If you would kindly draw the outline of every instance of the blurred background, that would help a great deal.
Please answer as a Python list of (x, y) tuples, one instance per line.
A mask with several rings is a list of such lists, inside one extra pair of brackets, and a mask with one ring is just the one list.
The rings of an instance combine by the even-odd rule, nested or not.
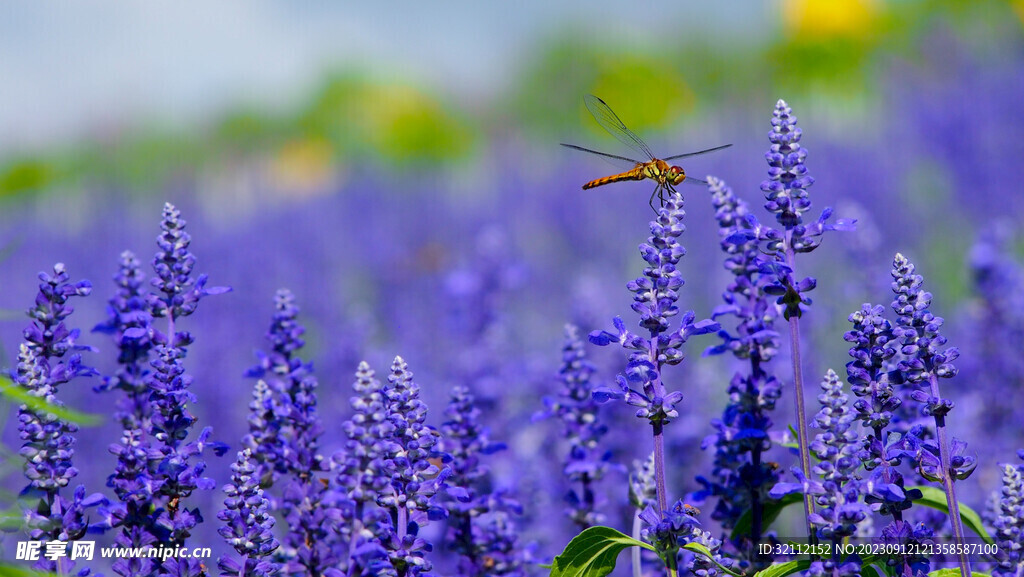
[[(73, 277), (92, 280), (94, 295), (77, 303), (71, 325), (84, 329), (81, 341), (101, 349), (85, 359), (106, 374), (114, 369), (113, 342), (89, 330), (103, 320), (119, 255), (126, 248), (150, 260), (164, 201), (178, 205), (188, 222), (198, 270), (234, 292), (206, 300), (184, 324), (196, 337), (188, 357), (201, 425), (215, 423), (215, 437), (238, 447), (253, 383), (242, 376), (266, 341), (275, 289), (288, 286), (296, 295), (308, 329), (306, 353), (319, 377), (326, 454), (337, 448), (355, 366), (365, 358), (380, 374), (401, 354), (423, 386), (437, 426), (451, 385), (467, 384), (479, 395), (495, 437), (512, 448), (493, 463), (501, 482), (532, 495), (523, 524), (544, 558), (560, 552), (567, 527), (531, 523), (535, 513), (560, 504), (559, 447), (543, 442), (560, 430), (555, 422), (530, 423), (544, 395), (555, 395), (564, 322), (576, 323), (583, 332), (607, 328), (616, 314), (635, 324), (625, 283), (643, 270), (635, 248), (649, 233), (648, 183), (624, 183), (582, 192), (583, 182), (618, 171), (600, 159), (557, 146), (562, 141), (625, 156), (633, 154), (600, 129), (583, 106), (582, 95), (596, 93), (664, 157), (732, 142), (729, 150), (694, 158), (683, 167), (693, 176), (720, 176), (768, 223), (760, 192), (771, 112), (780, 97), (792, 106), (804, 133), (815, 218), (825, 206), (859, 222), (857, 232), (831, 234), (797, 273), (818, 277), (805, 370), (813, 376), (846, 364), (846, 316), (866, 301), (889, 305), (890, 260), (900, 251), (918, 265), (952, 344), (962, 347), (961, 374), (946, 391), (957, 403), (950, 425), (982, 462), (967, 487), (966, 502), (980, 510), (999, 480), (996, 466), (1024, 446), (1018, 425), (1024, 400), (1019, 344), (1024, 331), (1018, 224), (1024, 212), (1024, 2), (931, 0), (653, 2), (626, 9), (614, 1), (519, 4), (273, 2), (75, 3), (55, 12), (35, 4), (5, 5), (0, 20), (0, 366), (12, 367), (40, 272), (64, 261)], [(675, 493), (691, 492), (710, 457), (698, 448), (722, 406), (732, 368), (726, 359), (699, 357), (715, 338), (691, 342), (690, 360), (675, 373), (689, 409), (673, 427)], [(687, 186), (683, 306), (708, 317), (727, 281), (707, 190)], [(104, 448), (118, 437), (115, 425), (83, 429), (77, 449), (82, 483), (100, 492), (115, 462)], [(625, 406), (608, 407), (617, 458), (625, 464), (644, 455), (648, 433)], [(6, 404), (2, 502), (22, 487), (14, 406)], [(67, 403), (105, 418), (111, 402), (82, 380), (63, 391)], [(590, 350), (606, 383), (623, 367), (621, 350)], [(211, 541), (220, 494), (199, 495)], [(210, 473), (223, 485), (230, 459), (212, 459)], [(622, 478), (609, 480), (608, 500), (622, 501)], [(790, 423), (788, 390), (776, 423)], [(788, 384), (787, 359), (779, 358), (776, 371)]]

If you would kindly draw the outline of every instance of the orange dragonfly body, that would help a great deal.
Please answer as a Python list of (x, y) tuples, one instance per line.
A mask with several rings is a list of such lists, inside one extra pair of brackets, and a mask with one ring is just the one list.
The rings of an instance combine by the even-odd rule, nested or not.
[(620, 181), (650, 179), (656, 181), (656, 187), (649, 200), (649, 204), (654, 210), (653, 199), (658, 196), (662, 207), (665, 203), (664, 192), (675, 192), (675, 186), (684, 182), (707, 185), (705, 181), (688, 176), (680, 166), (670, 165), (667, 161), (694, 156), (726, 148), (732, 144), (724, 145), (699, 151), (660, 158), (655, 157), (644, 141), (628, 128), (624, 124), (604, 101), (593, 95), (588, 95), (583, 99), (589, 111), (603, 128), (632, 149), (648, 158), (643, 161), (605, 153), (570, 144), (561, 143), (564, 146), (604, 157), (633, 163), (634, 167), (630, 170), (590, 181), (582, 186), (585, 190)]

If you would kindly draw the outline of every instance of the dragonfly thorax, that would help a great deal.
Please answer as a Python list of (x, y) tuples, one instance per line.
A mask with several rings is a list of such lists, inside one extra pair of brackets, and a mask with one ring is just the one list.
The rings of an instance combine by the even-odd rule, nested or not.
[(645, 176), (662, 184), (672, 185), (676, 185), (685, 180), (685, 173), (681, 167), (673, 165), (670, 166), (666, 161), (656, 159), (646, 164), (645, 171)]

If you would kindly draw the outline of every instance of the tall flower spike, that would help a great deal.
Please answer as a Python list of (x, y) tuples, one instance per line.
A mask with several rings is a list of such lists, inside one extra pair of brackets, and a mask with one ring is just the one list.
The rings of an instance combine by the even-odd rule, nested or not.
[(207, 275), (202, 274), (193, 280), (192, 274), (195, 263), (195, 258), (188, 249), (191, 241), (190, 235), (184, 230), (186, 222), (181, 216), (180, 211), (172, 204), (165, 202), (161, 224), (162, 233), (156, 238), (159, 249), (153, 261), (153, 266), (156, 274), (151, 283), (161, 294), (150, 294), (148, 301), (154, 317), (171, 319), (171, 325), (173, 333), (173, 320), (193, 314), (202, 297), (228, 292), (232, 289), (225, 287), (206, 288)]
[(475, 405), (475, 399), (466, 387), (455, 386), (444, 414), (449, 418), (441, 426), (441, 448), (451, 456), (451, 475), (446, 481), (451, 485), (448, 494), (456, 499), (448, 501), (448, 528), (445, 539), (446, 548), (460, 556), (455, 577), (482, 577), (492, 575), (521, 575), (526, 561), (511, 516), (521, 514), (521, 506), (510, 498), (501, 490), (494, 490), (489, 468), (481, 462), (481, 457), (503, 450), (506, 446), (491, 441), (488, 430), (479, 423), (480, 411)]
[(585, 351), (575, 326), (566, 325), (559, 378), (562, 383), (558, 398), (544, 398), (546, 409), (541, 416), (556, 416), (563, 422), (563, 435), (570, 444), (563, 472), (572, 485), (566, 498), (570, 507), (565, 511), (581, 530), (603, 523), (603, 516), (597, 512), (598, 502), (593, 486), (604, 477), (609, 468), (610, 452), (597, 453), (600, 441), (609, 428), (598, 419), (599, 403), (593, 399), (593, 384), (591, 380), (595, 368), (586, 357)]
[(119, 370), (113, 375), (104, 377), (102, 385), (96, 388), (99, 392), (118, 388), (125, 394), (116, 401), (118, 409), (116, 416), (121, 422), (124, 430), (147, 431), (152, 408), (148, 402), (149, 391), (145, 381), (148, 370), (148, 359), (152, 344), (150, 337), (150, 327), (152, 320), (146, 301), (146, 296), (143, 290), (145, 275), (138, 260), (132, 252), (126, 250), (121, 254), (118, 272), (113, 278), (117, 289), (107, 306), (108, 317), (106, 321), (96, 326), (93, 331), (112, 335), (119, 352), (118, 357)]
[[(807, 190), (814, 182), (804, 163), (807, 153), (800, 143), (802, 132), (790, 107), (780, 99), (775, 106), (769, 138), (771, 145), (766, 157), (769, 166), (767, 179), (760, 184), (766, 199), (765, 208), (775, 215), (777, 222), (783, 227), (781, 231), (762, 225), (751, 215), (746, 219), (750, 230), (747, 234), (765, 242), (770, 257), (762, 259), (761, 273), (775, 276), (775, 283), (765, 287), (765, 293), (777, 296), (777, 304), (783, 307), (783, 316), (789, 322), (801, 475), (805, 479), (811, 476), (811, 464), (807, 446), (809, 442), (802, 370), (799, 319), (811, 302), (807, 295), (816, 285), (816, 279), (809, 277), (797, 281), (795, 261), (795, 254), (810, 252), (819, 246), (824, 232), (830, 230), (853, 230), (854, 222), (841, 220), (834, 224), (827, 223), (832, 213), (831, 208), (826, 208), (815, 223), (805, 224), (802, 216), (811, 206)], [(809, 518), (814, 511), (809, 495), (805, 491), (804, 510), (808, 535), (812, 541), (816, 538)]]
[[(991, 573), (996, 577), (1017, 577), (1024, 568), (1024, 464), (1012, 465), (1003, 465), (1002, 485), (995, 518), (993, 524), (996, 531), (995, 540), (998, 545), (997, 562)], [(1018, 456), (1024, 461), (1024, 451), (1019, 451)]]
[(250, 431), (242, 443), (251, 449), (258, 476), (266, 487), (281, 480), (280, 475), (286, 475), (278, 507), (288, 527), (276, 560), (283, 561), (283, 573), (319, 576), (335, 565), (336, 534), (330, 527), (341, 518), (326, 484), (320, 476), (325, 470), (319, 450), (319, 438), (323, 430), (317, 411), (317, 380), (312, 373), (312, 366), (297, 355), (305, 342), (301, 338), (305, 330), (297, 319), (299, 309), (291, 292), (283, 288), (275, 294), (275, 313), (267, 337), (273, 346), (269, 353), (259, 352), (260, 364), (248, 371), (247, 376), (260, 378), (254, 388), (254, 399), (250, 406)]
[(275, 521), (269, 510), (268, 500), (264, 498), (250, 450), (246, 448), (238, 454), (236, 462), (231, 466), (232, 472), (231, 482), (223, 488), (228, 497), (224, 502), (225, 508), (218, 513), (217, 518), (225, 523), (217, 532), (233, 547), (240, 558), (222, 556), (217, 563), (224, 575), (234, 575), (248, 577), (268, 577), (277, 573), (279, 567), (267, 558), (280, 546), (272, 532)]
[(734, 374), (728, 390), (729, 400), (721, 418), (711, 421), (717, 432), (705, 439), (701, 448), (716, 447), (712, 478), (697, 478), (704, 488), (700, 495), (718, 497), (712, 516), (727, 530), (732, 529), (745, 511), (750, 511), (751, 530), (729, 543), (750, 561), (755, 557), (754, 544), (761, 541), (763, 505), (767, 492), (778, 480), (777, 465), (762, 458), (771, 445), (769, 434), (772, 422), (769, 416), (781, 394), (781, 384), (767, 367), (778, 351), (778, 334), (774, 328), (777, 310), (764, 291), (774, 278), (761, 272), (760, 263), (761, 255), (756, 237), (748, 236), (747, 207), (722, 180), (709, 176), (709, 189), (719, 226), (720, 246), (726, 254), (725, 267), (734, 277), (722, 295), (725, 304), (716, 308), (712, 316), (716, 321), (727, 315), (736, 317), (735, 335), (724, 329), (718, 332), (723, 342), (706, 350), (706, 356), (730, 352), (750, 368)]
[[(192, 377), (186, 373), (182, 362), (193, 339), (189, 332), (176, 330), (177, 320), (194, 312), (200, 298), (229, 291), (227, 287), (205, 288), (206, 278), (203, 274), (196, 281), (191, 278), (196, 258), (189, 252), (190, 237), (184, 230), (185, 222), (176, 208), (168, 203), (164, 207), (161, 225), (162, 232), (157, 238), (158, 250), (152, 262), (156, 275), (150, 282), (159, 292), (148, 295), (147, 302), (154, 317), (167, 319), (166, 333), (152, 327), (155, 358), (151, 362), (152, 371), (145, 379), (151, 390), (150, 402), (154, 406), (149, 434), (153, 441), (149, 461), (154, 487), (154, 504), (160, 511), (155, 524), (168, 529), (167, 540), (176, 545), (182, 545), (202, 518), (198, 509), (186, 509), (183, 502), (197, 489), (211, 490), (215, 487), (213, 480), (202, 476), (207, 466), (201, 457), (208, 446), (219, 456), (228, 449), (225, 444), (210, 441), (211, 427), (204, 428), (195, 440), (186, 441), (196, 420), (187, 407), (197, 399), (190, 391)], [(202, 574), (203, 568), (197, 559), (175, 558), (162, 562), (161, 571), (175, 573), (183, 577)]]
[(853, 474), (861, 465), (856, 456), (860, 443), (856, 432), (852, 427), (855, 418), (848, 405), (848, 396), (843, 392), (842, 383), (837, 374), (830, 369), (821, 384), (822, 393), (818, 397), (821, 407), (812, 424), (823, 432), (818, 434), (810, 445), (810, 450), (818, 460), (813, 470), (822, 480), (824, 492), (815, 499), (818, 507), (811, 520), (821, 538), (837, 544), (843, 539), (855, 535), (858, 524), (867, 517), (869, 510), (859, 499), (859, 488)]
[[(74, 344), (80, 331), (66, 327), (65, 321), (74, 310), (67, 301), (71, 296), (87, 296), (92, 289), (88, 281), (71, 282), (63, 264), (58, 263), (51, 274), (39, 273), (39, 289), (34, 306), (27, 311), (33, 322), (24, 331), (25, 342), (20, 346), (15, 380), (34, 401), (20, 405), (18, 412), (18, 432), (23, 443), (19, 452), (25, 459), (24, 471), (29, 483), (19, 496), (25, 504), (25, 519), (30, 538), (41, 541), (70, 541), (82, 538), (90, 527), (86, 514), (88, 508), (106, 504), (106, 499), (98, 494), (86, 496), (84, 486), (78, 486), (70, 499), (59, 493), (78, 473), (72, 462), (77, 425), (61, 419), (47, 408), (64, 406), (58, 399), (59, 388), (76, 377), (96, 375), (94, 370), (81, 364), (81, 356), (75, 351), (89, 348)], [(66, 558), (56, 561), (44, 557), (34, 565), (36, 569), (66, 573), (75, 565)]]
[[(153, 406), (150, 402), (149, 373), (149, 355), (153, 348), (151, 325), (152, 319), (144, 293), (145, 277), (139, 261), (131, 251), (124, 251), (120, 257), (119, 268), (113, 279), (117, 288), (107, 307), (108, 318), (92, 330), (112, 336), (118, 351), (118, 370), (112, 375), (103, 377), (103, 383), (94, 389), (98, 392), (117, 390), (122, 392), (115, 401), (115, 417), (121, 422), (122, 430), (119, 442), (110, 445), (109, 451), (117, 458), (114, 473), (107, 480), (119, 501), (102, 511), (110, 526), (118, 531), (114, 541), (121, 547), (146, 547), (164, 538), (166, 532), (157, 526), (152, 501), (154, 483), (148, 468), (150, 440), (147, 433), (152, 427)], [(124, 558), (115, 562), (111, 568), (116, 574), (128, 577), (152, 573), (155, 561), (145, 558)]]
[[(974, 471), (975, 463), (973, 459), (955, 455), (955, 448), (963, 449), (955, 439), (951, 445), (946, 428), (945, 417), (953, 407), (953, 402), (940, 396), (938, 379), (954, 377), (957, 371), (952, 362), (960, 355), (956, 347), (942, 348), (948, 342), (939, 332), (944, 320), (929, 311), (932, 295), (922, 290), (923, 278), (915, 273), (915, 267), (902, 254), (896, 253), (891, 274), (893, 279), (892, 288), (896, 296), (891, 306), (898, 316), (894, 335), (902, 344), (904, 359), (896, 366), (903, 379), (912, 384), (924, 384), (929, 390), (916, 390), (909, 396), (924, 406), (926, 413), (934, 418), (938, 446), (936, 455), (927, 450), (928, 446), (923, 442), (916, 456), (921, 473), (943, 483), (946, 495), (950, 521), (956, 543), (963, 544), (965, 537), (953, 480), (966, 478)], [(970, 566), (965, 553), (958, 554), (959, 565), (965, 577), (970, 576)]]
[[(450, 469), (442, 475), (439, 468), (430, 461), (441, 456), (435, 447), (439, 436), (438, 432), (426, 424), (427, 405), (420, 399), (420, 389), (406, 363), (401, 357), (395, 357), (387, 383), (382, 391), (385, 397), (389, 420), (394, 427), (391, 450), (385, 459), (385, 466), (390, 474), (393, 493), (380, 495), (376, 501), (382, 506), (397, 509), (401, 518), (402, 511), (417, 511), (443, 514), (430, 502), (439, 485), (449, 473)], [(403, 528), (399, 525), (396, 529), (401, 535)]]
[(694, 322), (695, 314), (689, 310), (683, 315), (678, 329), (668, 334), (671, 317), (678, 314), (678, 290), (685, 283), (676, 267), (685, 250), (678, 240), (685, 228), (682, 221), (685, 215), (682, 196), (675, 192), (668, 199), (665, 207), (660, 209), (657, 219), (649, 224), (652, 233), (647, 242), (640, 245), (641, 256), (647, 264), (642, 277), (628, 283), (627, 288), (634, 293), (633, 310), (640, 314), (640, 325), (649, 331), (650, 339), (627, 331), (621, 317), (614, 318), (617, 335), (603, 330), (590, 333), (591, 342), (602, 347), (617, 342), (630, 352), (625, 375), (616, 377), (620, 391), (594, 391), (595, 399), (619, 398), (638, 408), (636, 415), (649, 421), (653, 429), (658, 501), (658, 511), (665, 511), (667, 506), (664, 466), (664, 425), (679, 415), (676, 406), (683, 398), (680, 391), (669, 392), (662, 379), (662, 367), (681, 363), (684, 357), (681, 347), (692, 336), (717, 331), (720, 325), (710, 320)]
[(771, 122), (772, 127), (769, 138), (772, 144), (766, 156), (769, 166), (769, 179), (760, 184), (767, 201), (765, 208), (776, 215), (777, 220), (785, 229), (790, 229), (802, 222), (802, 214), (811, 208), (807, 190), (814, 182), (804, 163), (807, 152), (800, 144), (802, 130), (796, 126), (797, 119), (785, 101), (780, 99), (776, 105)]
[(432, 460), (450, 461), (450, 457), (437, 450), (438, 432), (425, 424), (427, 407), (420, 399), (420, 388), (402, 357), (395, 357), (387, 383), (383, 390), (388, 418), (394, 427), (390, 449), (384, 460), (384, 467), (391, 479), (391, 491), (378, 496), (376, 504), (391, 511), (395, 531), (380, 536), (381, 542), (388, 551), (392, 563), (401, 574), (411, 577), (430, 571), (430, 564), (423, 555), (432, 548), (430, 544), (418, 536), (419, 527), (429, 519), (439, 520), (445, 517), (446, 511), (434, 502), (434, 496), (440, 490), (446, 489), (446, 480), (452, 471), (447, 467), (440, 469)]
[(390, 481), (385, 462), (393, 443), (394, 426), (388, 418), (382, 385), (366, 362), (361, 362), (356, 373), (356, 380), (353, 386), (355, 393), (349, 400), (355, 414), (341, 426), (346, 438), (342, 450), (333, 455), (332, 460), (336, 483), (344, 505), (341, 509), (341, 520), (335, 527), (343, 539), (349, 543), (343, 565), (353, 575), (353, 564), (371, 562), (371, 558), (359, 553), (361, 547), (373, 547), (373, 542), (364, 530), (368, 525), (369, 509), (378, 495), (388, 490)]
[(903, 521), (902, 512), (912, 506), (912, 501), (921, 497), (920, 490), (906, 490), (903, 475), (896, 469), (902, 460), (895, 446), (892, 424), (902, 404), (901, 399), (894, 388), (894, 381), (899, 381), (899, 375), (891, 370), (892, 360), (896, 354), (895, 339), (891, 324), (884, 316), (884, 308), (880, 305), (865, 304), (848, 317), (854, 328), (844, 334), (844, 340), (853, 344), (848, 351), (853, 360), (846, 364), (847, 379), (857, 400), (853, 405), (856, 419), (864, 426), (866, 434), (856, 455), (871, 476), (862, 485), (865, 501), (882, 514), (892, 516), (895, 521)]
[(674, 406), (683, 399), (680, 392), (669, 392), (661, 381), (661, 367), (679, 364), (684, 357), (681, 347), (690, 336), (712, 332), (718, 329), (718, 324), (706, 319), (694, 323), (695, 314), (689, 310), (683, 315), (680, 328), (667, 334), (671, 318), (679, 313), (677, 291), (685, 283), (676, 267), (686, 250), (677, 241), (685, 228), (682, 222), (685, 215), (682, 196), (674, 193), (668, 200), (666, 207), (660, 209), (658, 218), (651, 222), (651, 235), (646, 243), (640, 245), (641, 256), (648, 265), (644, 270), (644, 275), (626, 285), (634, 294), (633, 310), (640, 314), (640, 325), (652, 334), (649, 339), (627, 330), (621, 318), (617, 317), (613, 320), (618, 333), (595, 331), (590, 334), (590, 342), (602, 347), (617, 342), (630, 352), (626, 373), (618, 379), (621, 393), (595, 393), (597, 399), (621, 398), (631, 405), (638, 407), (637, 416), (653, 423), (665, 424), (679, 415)]

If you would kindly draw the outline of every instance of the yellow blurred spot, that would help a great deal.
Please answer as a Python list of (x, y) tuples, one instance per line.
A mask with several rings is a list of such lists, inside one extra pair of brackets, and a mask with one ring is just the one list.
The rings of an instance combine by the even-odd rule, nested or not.
[(466, 134), (445, 111), (437, 100), (410, 86), (399, 85), (369, 86), (358, 108), (369, 128), (369, 139), (376, 150), (396, 160), (407, 160), (432, 163), (461, 153)]
[(270, 164), (270, 178), (279, 189), (302, 194), (306, 194), (325, 189), (330, 182), (333, 174), (332, 147), (326, 140), (319, 138), (307, 138), (286, 142), (279, 150)]
[(785, 0), (783, 7), (783, 22), (788, 33), (795, 33), (807, 39), (820, 39), (838, 37), (853, 37), (871, 34), (879, 11), (876, 0)]
[(1024, 0), (1011, 0), (1011, 5), (1019, 21), (1024, 25)]

